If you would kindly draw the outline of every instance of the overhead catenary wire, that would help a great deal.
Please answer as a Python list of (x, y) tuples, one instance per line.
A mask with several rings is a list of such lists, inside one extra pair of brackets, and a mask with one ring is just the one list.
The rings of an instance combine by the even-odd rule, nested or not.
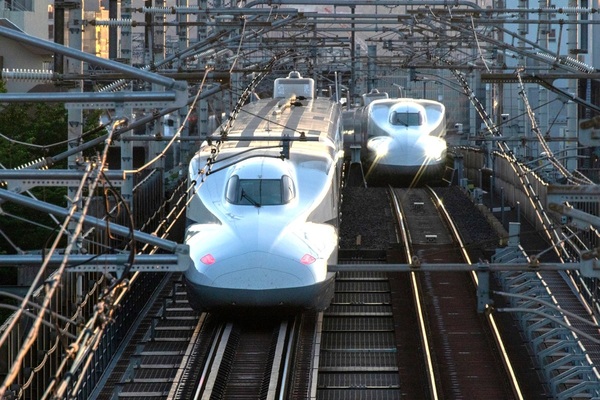
[[(444, 12), (452, 13), (455, 9), (459, 13), (461, 10), (454, 7), (447, 7), (443, 10), (439, 10), (439, 12)], [(391, 5), (391, 3), (384, 3), (383, 5), (390, 8), (394, 7), (396, 7)], [(237, 55), (241, 58), (240, 59), (241, 61), (243, 56), (244, 58), (244, 54), (239, 54)], [(240, 45), (242, 43), (242, 39), (240, 39), (239, 41)], [(479, 39), (477, 36), (476, 38), (479, 44)], [(473, 17), (471, 15), (471, 21), (473, 21)], [(238, 45), (238, 53), (239, 53), (239, 49), (240, 47)], [(480, 56), (484, 56), (481, 53), (480, 51)], [(441, 1), (437, 3), (441, 4)], [(177, 200), (181, 201), (181, 198)], [(270, 9), (273, 10), (272, 6)], [(221, 45), (223, 44), (218, 44)]]
[(106, 128), (107, 124), (102, 124), (84, 133), (80, 136), (76, 138), (42, 145), (33, 143), (25, 142), (13, 139), (1, 133), (0, 134), (0, 138), (1, 138), (11, 143), (20, 145), (25, 147), (36, 148), (45, 150), (50, 148), (64, 145), (70, 143), (79, 141), (83, 138), (87, 136), (92, 135), (101, 131)]
[[(60, 265), (54, 273), (54, 279), (45, 283), (45, 295), (41, 303), (42, 307), (24, 340), (23, 344), (15, 357), (14, 362), (8, 372), (0, 389), (1, 398), (19, 374), (21, 364), (30, 348), (34, 343), (40, 329), (44, 316), (53, 296), (61, 281), (61, 277), (66, 268), (68, 256), (76, 247), (83, 228), (84, 218), (80, 218), (71, 230), (71, 235), (65, 250), (65, 255)], [(33, 292), (40, 284), (48, 265), (49, 255), (53, 254), (57, 248), (61, 237), (66, 233), (76, 211), (77, 198), (83, 197), (84, 189), (87, 185), (87, 179), (82, 179), (75, 191), (75, 196), (72, 200), (68, 215), (60, 228), (59, 232), (41, 266), (39, 271), (21, 305), (23, 309), (31, 299)], [(0, 347), (5, 342), (10, 332), (19, 319), (22, 311), (17, 311), (16, 315), (11, 320), (8, 327), (0, 338)], [(100, 171), (105, 167), (111, 137), (110, 133), (101, 160), (98, 166)], [(97, 173), (89, 187), (92, 193), (99, 184), (101, 174)], [(85, 201), (81, 212), (82, 216), (86, 216), (92, 200), (89, 196)], [(91, 177), (93, 173), (92, 165), (88, 164), (86, 170), (87, 177)]]
[(142, 166), (134, 170), (124, 170), (123, 173), (125, 175), (138, 173), (146, 169), (161, 159), (171, 147), (180, 137), (181, 133), (189, 119), (203, 90), (206, 78), (208, 74), (212, 69), (212, 67), (206, 67), (204, 75), (196, 94), (188, 111), (185, 117), (180, 126), (161, 152)]
[(519, 93), (525, 106), (526, 113), (528, 116), (532, 127), (531, 129), (537, 137), (539, 143), (544, 151), (547, 155), (547, 158), (554, 167), (567, 179), (571, 182), (589, 184), (593, 182), (588, 178), (583, 179), (575, 176), (555, 158), (553, 153), (546, 141), (539, 128), (532, 109), (529, 103), (524, 84), (521, 77), (522, 68), (520, 68), (515, 72), (519, 82)]
[[(78, 342), (88, 344), (81, 348), (80, 359), (80, 369), (78, 370), (71, 368), (71, 371), (77, 371), (77, 374), (74, 373), (66, 374), (62, 379), (57, 372), (54, 386), (59, 388), (53, 394), (51, 390), (46, 390), (46, 395), (55, 395), (63, 391), (67, 390), (68, 386), (63, 383), (73, 382), (73, 391), (77, 389), (85, 380), (85, 371), (90, 365), (90, 361), (108, 324), (104, 323), (97, 327), (92, 336), (88, 336), (88, 341), (85, 343), (81, 337)], [(112, 293), (110, 298), (105, 298), (105, 301), (101, 302), (102, 307), (96, 309), (93, 316), (96, 319), (99, 313), (106, 322), (110, 322), (111, 316), (115, 311), (141, 273), (139, 271), (134, 273), (128, 281), (126, 285), (118, 285)], [(163, 229), (164, 233), (159, 235), (158, 231), (162, 229), (163, 225), (156, 228), (154, 232), (158, 236), (163, 238), (168, 237), (176, 222), (182, 215), (185, 211), (185, 207), (172, 207), (170, 214), (176, 213), (175, 217), (170, 219), (171, 223)], [(155, 254), (157, 250), (156, 246), (152, 249), (150, 244), (145, 244), (141, 250), (149, 254)], [(188, 199), (188, 195), (178, 196), (176, 203), (180, 204)], [(185, 180), (180, 183), (180, 187), (186, 185)], [(90, 332), (82, 332), (82, 335), (88, 335)], [(66, 365), (66, 359), (62, 364)]]
[[(94, 349), (97, 345), (98, 341), (97, 339), (102, 336), (102, 329), (89, 338), (89, 344), (83, 347), (81, 350), (85, 349), (85, 354), (76, 357), (81, 360), (77, 364), (82, 366), (82, 368), (86, 368), (89, 364)], [(112, 295), (112, 299), (103, 303), (107, 305), (113, 304), (116, 302), (113, 298), (120, 298), (128, 289), (130, 285), (112, 285), (117, 287), (113, 289), (121, 288), (121, 294), (118, 296)], [(73, 378), (73, 374), (67, 374), (65, 377), (66, 381), (57, 386), (57, 392), (61, 392), (66, 389), (65, 382), (70, 382)], [(166, 233), (170, 230), (175, 222), (185, 210), (183, 207), (178, 213), (171, 226), (166, 228)], [(80, 378), (75, 384), (77, 386), (81, 384)], [(52, 388), (48, 388), (47, 394), (52, 392)], [(136, 273), (132, 279), (133, 281), (139, 273)], [(81, 343), (86, 343), (86, 340), (80, 340)], [(184, 196), (177, 201), (182, 202)], [(153, 253), (156, 249), (151, 250)], [(68, 361), (66, 359), (63, 364)], [(61, 367), (61, 371), (65, 368)], [(57, 377), (61, 374), (57, 373)], [(56, 385), (52, 386), (56, 388)], [(147, 245), (145, 247), (146, 250)]]
[[(45, 295), (41, 303), (42, 307), (36, 319), (35, 319), (26, 336), (23, 344), (16, 355), (12, 365), (5, 378), (3, 383), (0, 387), (0, 397), (4, 396), (5, 392), (12, 384), (20, 372), (20, 366), (30, 348), (34, 343), (37, 336), (46, 312), (45, 311), (49, 307), (51, 299), (60, 281), (60, 278), (66, 267), (66, 257), (55, 272), (55, 278), (45, 284)], [(46, 258), (40, 267), (40, 271), (37, 275), (22, 303), (21, 308), (25, 309), (26, 305), (30, 302), (34, 289), (38, 287), (45, 271), (48, 265), (48, 258)], [(65, 220), (61, 228), (60, 233), (55, 240), (50, 250), (49, 254), (53, 253), (58, 246), (59, 240), (62, 235), (62, 232), (66, 232), (76, 208), (74, 204), (70, 208), (70, 214)], [(9, 333), (20, 318), (23, 311), (19, 310), (9, 323), (8, 327), (0, 338), (0, 347), (5, 343)], [(81, 196), (85, 183), (83, 179), (76, 192), (76, 196)], [(67, 253), (71, 251), (75, 246), (75, 242), (71, 239), (66, 249)], [(75, 238), (82, 225), (82, 220), (75, 228), (73, 232)]]

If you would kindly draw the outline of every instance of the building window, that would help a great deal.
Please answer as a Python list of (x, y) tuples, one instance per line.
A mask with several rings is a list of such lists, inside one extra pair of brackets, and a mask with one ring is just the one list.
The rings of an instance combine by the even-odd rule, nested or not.
[(54, 39), (54, 25), (49, 25), (48, 28), (48, 39), (53, 41)]
[(48, 19), (54, 19), (54, 6), (51, 4), (49, 4), (48, 7)]
[(8, 10), (15, 11), (34, 11), (33, 6), (33, 0), (6, 0), (5, 2), (5, 6)]
[[(588, 54), (589, 38), (589, 24), (585, 21), (589, 21), (589, 17), (588, 13), (581, 13), (579, 17), (580, 21), (582, 21), (578, 29), (579, 31), (579, 46), (580, 54)], [(588, 8), (588, 0), (581, 0), (580, 7), (584, 8)]]

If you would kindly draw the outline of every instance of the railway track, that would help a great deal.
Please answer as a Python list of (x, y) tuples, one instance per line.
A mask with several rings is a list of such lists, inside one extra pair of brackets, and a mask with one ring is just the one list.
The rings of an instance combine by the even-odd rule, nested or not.
[(262, 317), (254, 319), (238, 319), (233, 322), (224, 322), (213, 346), (213, 350), (204, 367), (205, 372), (201, 378), (194, 399), (273, 399), (278, 398), (280, 391), (285, 390), (290, 353), (290, 344), (295, 332), (294, 319), (275, 320)]
[[(423, 348), (429, 348), (425, 362), (430, 375), (431, 398), (522, 398), (520, 388), (512, 371), (510, 360), (504, 358), (504, 344), (491, 316), (478, 313), (476, 293), (477, 277), (470, 273), (446, 271), (441, 270), (433, 272), (411, 272), (412, 288), (421, 323), (420, 328), (423, 335)], [(396, 189), (392, 191), (395, 207), (402, 216), (407, 256), (418, 270), (418, 263), (453, 263), (470, 262), (457, 232), (433, 191), (414, 189)]]
[[(321, 314), (307, 313), (295, 320), (271, 318), (260, 319), (223, 320), (207, 314), (197, 315), (187, 304), (182, 283), (175, 277), (160, 291), (146, 318), (145, 331), (132, 340), (129, 361), (121, 367), (109, 393), (96, 398), (171, 398), (175, 399), (270, 398), (305, 399), (316, 395), (317, 399), (373, 398), (382, 399), (444, 398), (519, 398), (518, 389), (510, 389), (509, 379), (501, 369), (489, 367), (502, 365), (500, 355), (489, 351), (498, 348), (491, 328), (486, 328), (486, 317), (476, 313), (475, 287), (469, 274), (460, 272), (419, 272), (410, 273), (352, 272), (339, 273), (333, 305)], [(414, 257), (425, 263), (458, 262), (455, 244), (432, 208), (434, 203), (420, 190), (394, 190), (399, 209), (412, 211), (403, 216), (413, 244), (401, 244), (399, 231), (388, 223), (394, 216), (387, 191), (370, 188), (368, 193), (377, 193), (365, 203), (377, 214), (351, 212), (344, 218), (344, 227), (356, 225), (341, 238), (345, 250), (340, 251), (340, 261), (347, 263), (406, 263)], [(357, 204), (358, 208), (365, 210), (366, 204)], [(430, 361), (424, 361), (428, 352)]]
[[(486, 317), (477, 313), (477, 304), (474, 284), (468, 274), (458, 272), (400, 273), (362, 272), (358, 273), (341, 273), (336, 284), (336, 295), (331, 307), (323, 313), (323, 324), (319, 368), (317, 399), (354, 398), (360, 393), (361, 398), (405, 399), (420, 398), (520, 398), (518, 387), (511, 376), (502, 369), (500, 342), (495, 341), (492, 328), (487, 328)], [(342, 252), (345, 263), (406, 263), (411, 259), (416, 268), (419, 261), (429, 263), (464, 262), (455, 240), (429, 198), (421, 189), (393, 190), (385, 198), (395, 198), (395, 212), (390, 205), (382, 207), (380, 198), (384, 194), (379, 190), (367, 189), (377, 194), (378, 199), (370, 198), (365, 202), (383, 216), (382, 221), (373, 221), (374, 214), (364, 216), (366, 225), (354, 220), (356, 231), (351, 235), (361, 242), (356, 250)], [(400, 214), (403, 209), (404, 233), (391, 234), (387, 220), (393, 220), (393, 213)], [(387, 237), (386, 241), (377, 240), (369, 244), (369, 236)], [(408, 237), (410, 241), (400, 241), (401, 236)]]
[[(367, 272), (338, 272), (334, 298), (329, 308), (320, 314), (317, 334), (318, 370), (316, 399), (399, 399), (400, 382), (398, 373), (397, 346), (391, 285), (387, 273)], [(384, 197), (370, 197), (368, 205), (378, 212), (371, 214), (364, 213), (366, 204), (358, 204), (351, 200), (345, 203), (344, 224), (346, 233), (341, 240), (345, 250), (340, 251), (340, 263), (386, 262), (387, 252), (381, 247), (394, 240), (393, 231), (385, 221), (392, 217), (384, 192)], [(370, 231), (360, 229), (369, 223)], [(347, 208), (357, 206), (357, 210)]]
[[(585, 349), (586, 359), (597, 365), (599, 361), (598, 326), (590, 312), (590, 306), (581, 295), (581, 288), (577, 289), (570, 273), (559, 271), (541, 271), (537, 273), (504, 271), (491, 274), (490, 283), (493, 305), (493, 314), (507, 342), (506, 350), (511, 358), (525, 398), (530, 399), (565, 398), (569, 396), (580, 398), (588, 397), (593, 398), (597, 391), (596, 377), (577, 373), (588, 369), (575, 361), (584, 359), (576, 356), (581, 349)], [(519, 219), (518, 209), (511, 209), (504, 220), (520, 223), (519, 245), (527, 255), (538, 255), (541, 262), (561, 263), (554, 251), (547, 251), (551, 246), (524, 217)], [(457, 208), (456, 198), (466, 193), (455, 188), (435, 188), (437, 193), (445, 199), (447, 205), (462, 233), (466, 230), (476, 237), (466, 237), (466, 243), (470, 250), (485, 242), (485, 229), (476, 229), (466, 225), (472, 220), (467, 214), (468, 207)], [(561, 312), (555, 314), (553, 307), (541, 304), (537, 300), (560, 306)], [(565, 324), (552, 324), (554, 318), (560, 318)], [(486, 259), (491, 259), (493, 252), (487, 251)], [(531, 300), (531, 296), (536, 298), (530, 306), (527, 302)], [(570, 329), (581, 330), (576, 333), (570, 333)], [(563, 380), (563, 376), (569, 376), (569, 380)], [(560, 341), (552, 340), (558, 336)], [(530, 355), (529, 361), (525, 355)]]
[(286, 383), (291, 369), (291, 356), (296, 338), (298, 320), (291, 318), (271, 318), (263, 316), (224, 319), (205, 313), (199, 314), (189, 307), (180, 274), (165, 277), (146, 310), (140, 311), (139, 320), (119, 358), (107, 373), (107, 377), (93, 398), (98, 399), (251, 399), (275, 399), (283, 390), (288, 390)]

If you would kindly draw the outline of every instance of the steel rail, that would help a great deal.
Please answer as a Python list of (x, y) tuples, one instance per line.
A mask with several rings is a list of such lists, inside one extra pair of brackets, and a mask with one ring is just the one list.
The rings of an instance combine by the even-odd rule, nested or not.
[[(503, 365), (510, 379), (511, 390), (517, 399), (523, 400), (524, 397), (511, 362), (509, 357), (496, 321), (492, 312), (486, 312), (485, 316), (491, 329), (494, 340), (499, 349)], [(444, 205), (443, 202), (431, 187), (427, 186), (427, 190), (430, 196), (435, 200), (437, 208), (445, 221), (452, 235), (457, 242), (461, 253), (466, 263), (471, 265), (471, 260), (459, 231)], [(479, 289), (479, 280), (476, 271), (470, 271), (470, 275), (476, 287)]]
[(217, 350), (219, 349), (222, 340), (226, 341), (231, 332), (231, 324), (227, 325), (224, 323), (219, 326), (214, 340), (207, 355), (207, 360), (204, 365), (200, 378), (192, 399), (195, 400), (199, 400), (203, 391), (206, 390), (209, 384), (214, 384), (214, 382), (210, 382), (208, 378), (211, 372), (211, 369), (216, 359)]
[[(431, 335), (427, 327), (423, 302), (424, 298), (420, 293), (420, 286), (415, 272), (410, 272), (410, 277), (414, 303), (416, 308), (417, 317), (424, 356), (424, 360), (427, 373), (428, 385), (431, 400), (436, 400), (440, 398), (441, 394), (437, 384), (439, 380), (437, 372), (434, 363), (432, 354), (430, 349)], [(401, 232), (400, 239), (404, 247), (407, 260), (413, 260), (414, 256), (411, 250), (411, 241), (410, 234), (401, 205), (392, 186), (388, 186), (388, 188), (393, 207), (392, 208), (397, 220), (397, 225)]]
[[(235, 323), (231, 322), (226, 322), (223, 326), (220, 331), (216, 336), (207, 359), (198, 385), (192, 400), (209, 400), (218, 396), (220, 392), (223, 388), (218, 382), (220, 378), (222, 368), (226, 367), (226, 363), (231, 362), (226, 359), (229, 354), (228, 348), (235, 327)], [(283, 320), (279, 327), (276, 344), (274, 348), (273, 358), (270, 362), (272, 363), (267, 392), (266, 400), (274, 400), (280, 398), (284, 392), (283, 390), (286, 386), (283, 381), (287, 378), (289, 371), (290, 357), (289, 353), (291, 349), (289, 342), (288, 336), (292, 336), (297, 329), (296, 324), (289, 325), (288, 320)], [(266, 334), (270, 335), (270, 331)]]

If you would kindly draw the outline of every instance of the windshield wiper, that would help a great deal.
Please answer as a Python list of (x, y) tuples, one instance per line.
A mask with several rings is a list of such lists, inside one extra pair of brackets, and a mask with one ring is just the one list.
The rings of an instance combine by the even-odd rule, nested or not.
[(250, 196), (242, 189), (241, 193), (241, 197), (244, 198), (253, 205), (257, 207), (261, 207), (261, 205)]

